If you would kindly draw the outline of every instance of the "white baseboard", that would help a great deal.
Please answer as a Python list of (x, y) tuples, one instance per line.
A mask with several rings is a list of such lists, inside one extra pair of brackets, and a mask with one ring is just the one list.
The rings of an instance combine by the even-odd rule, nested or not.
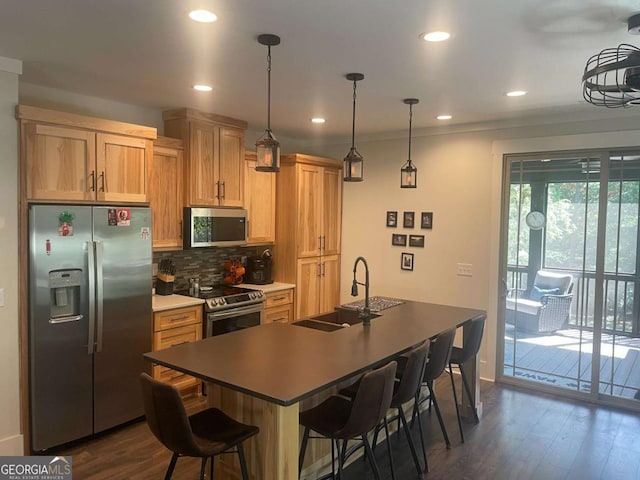
[(17, 435), (11, 436), (0, 439), (0, 456), (20, 456), (24, 455), (24, 451), (23, 447), (24, 439), (22, 433)]

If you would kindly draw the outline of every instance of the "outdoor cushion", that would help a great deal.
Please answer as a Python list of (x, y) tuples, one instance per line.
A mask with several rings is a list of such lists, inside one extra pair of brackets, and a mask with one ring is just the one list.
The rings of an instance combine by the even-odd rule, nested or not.
[(529, 299), (531, 300), (540, 302), (544, 295), (560, 295), (560, 288), (553, 288), (547, 289), (541, 288), (536, 285), (534, 285), (530, 294)]
[(539, 301), (535, 301), (521, 297), (519, 297), (516, 302), (516, 298), (506, 298), (506, 305), (507, 309), (508, 309), (532, 315), (537, 315), (542, 305)]

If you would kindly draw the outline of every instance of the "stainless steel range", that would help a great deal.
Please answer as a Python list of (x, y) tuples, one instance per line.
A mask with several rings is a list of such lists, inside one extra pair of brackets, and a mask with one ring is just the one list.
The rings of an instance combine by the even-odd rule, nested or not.
[(175, 292), (181, 294), (204, 299), (204, 333), (205, 337), (219, 335), (245, 328), (260, 325), (263, 317), (265, 296), (261, 290), (253, 290), (234, 286), (222, 285), (224, 286), (201, 287), (196, 291)]

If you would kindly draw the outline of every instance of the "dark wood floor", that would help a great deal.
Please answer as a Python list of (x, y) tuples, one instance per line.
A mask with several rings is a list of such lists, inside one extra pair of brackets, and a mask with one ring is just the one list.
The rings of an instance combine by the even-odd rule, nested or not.
[[(471, 479), (475, 480), (490, 479), (608, 479), (640, 479), (640, 418), (635, 414), (572, 401), (513, 387), (483, 382), (481, 387), (484, 415), (479, 425), (465, 424), (466, 443), (460, 444), (448, 379), (444, 375), (437, 383), (436, 389), (453, 447), (447, 451), (434, 414), (422, 416), (426, 427), (430, 472), (422, 476), (417, 475), (403, 436), (392, 436), (397, 479)], [(162, 479), (171, 455), (153, 437), (143, 420), (101, 436), (48, 454), (73, 455), (73, 480), (92, 479)], [(197, 479), (199, 474), (199, 459), (180, 458), (174, 474), (176, 480)], [(366, 462), (357, 460), (345, 471), (345, 480), (359, 480), (373, 478)], [(391, 478), (385, 450), (382, 443), (375, 452), (384, 479)], [(198, 409), (203, 402), (191, 402), (189, 410)], [(416, 425), (415, 437), (418, 441)]]

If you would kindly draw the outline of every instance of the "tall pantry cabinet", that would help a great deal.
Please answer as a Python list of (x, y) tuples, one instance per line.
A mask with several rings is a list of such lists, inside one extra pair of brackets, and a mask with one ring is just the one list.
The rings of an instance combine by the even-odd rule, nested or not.
[(342, 199), (342, 161), (300, 154), (282, 156), (280, 171), (276, 176), (277, 184), (276, 235), (274, 266), (274, 278), (278, 281), (296, 284), (295, 319), (331, 311), (339, 304), (340, 280), (340, 254)]

